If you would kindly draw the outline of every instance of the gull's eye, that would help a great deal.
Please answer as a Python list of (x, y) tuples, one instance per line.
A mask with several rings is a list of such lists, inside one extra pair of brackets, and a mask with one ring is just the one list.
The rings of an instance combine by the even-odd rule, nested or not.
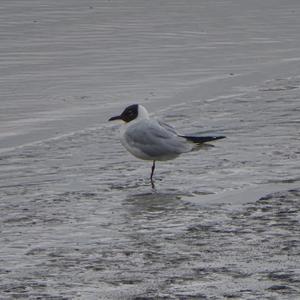
[(129, 117), (133, 117), (132, 118), (135, 116), (135, 112), (133, 110), (129, 110), (127, 113), (128, 118)]
[(133, 120), (137, 117), (138, 112), (137, 108), (138, 109), (137, 105), (133, 105), (129, 107), (128, 107), (123, 111), (122, 116), (122, 120), (126, 121), (124, 122), (129, 122)]

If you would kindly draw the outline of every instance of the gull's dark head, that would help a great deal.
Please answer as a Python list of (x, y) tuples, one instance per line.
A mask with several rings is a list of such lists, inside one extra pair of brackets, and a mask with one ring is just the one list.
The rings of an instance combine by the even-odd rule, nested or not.
[(139, 114), (139, 106), (138, 104), (135, 104), (128, 106), (122, 113), (121, 115), (113, 117), (110, 118), (109, 121), (118, 120), (122, 120), (127, 123), (137, 118)]

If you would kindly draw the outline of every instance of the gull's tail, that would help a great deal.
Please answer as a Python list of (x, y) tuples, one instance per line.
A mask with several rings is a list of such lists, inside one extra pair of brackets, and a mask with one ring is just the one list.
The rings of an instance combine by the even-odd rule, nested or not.
[(181, 136), (184, 138), (196, 144), (203, 144), (203, 143), (215, 141), (220, 139), (224, 139), (226, 137), (224, 136)]

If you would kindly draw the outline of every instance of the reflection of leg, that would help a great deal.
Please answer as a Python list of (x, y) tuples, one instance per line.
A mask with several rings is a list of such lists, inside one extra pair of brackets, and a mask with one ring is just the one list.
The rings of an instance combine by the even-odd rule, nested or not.
[(155, 186), (153, 180), (153, 176), (155, 168), (155, 159), (153, 162), (151, 174), (150, 178), (152, 187), (154, 190)]

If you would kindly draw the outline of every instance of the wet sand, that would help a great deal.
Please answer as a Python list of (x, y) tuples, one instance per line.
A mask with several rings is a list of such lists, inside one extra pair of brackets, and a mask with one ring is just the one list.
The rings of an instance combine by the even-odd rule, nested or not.
[[(1, 2), (0, 89), (0, 299), (298, 299), (300, 276), (299, 252), (300, 170), (300, 72), (300, 6), (298, 1), (186, 1), (103, 1), (87, 3), (67, 0), (59, 1), (5, 0)], [(107, 123), (107, 119), (133, 102), (143, 103), (152, 113), (186, 133), (206, 132), (224, 134), (227, 138), (210, 147), (184, 155), (175, 161), (157, 164), (156, 177), (157, 191), (153, 191), (149, 182), (150, 163), (137, 160), (124, 150), (118, 140), (119, 125)]]

